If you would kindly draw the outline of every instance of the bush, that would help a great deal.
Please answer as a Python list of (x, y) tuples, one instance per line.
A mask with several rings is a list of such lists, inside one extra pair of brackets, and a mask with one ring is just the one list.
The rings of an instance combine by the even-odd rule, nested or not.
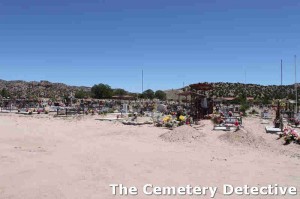
[(155, 97), (158, 99), (164, 101), (162, 100), (166, 100), (166, 93), (165, 92), (161, 90), (157, 90), (155, 93)]
[(152, 99), (150, 100), (154, 99), (155, 95), (154, 91), (150, 89), (147, 90), (142, 93), (142, 97), (148, 99)]
[(99, 113), (97, 114), (102, 115), (107, 115), (108, 112), (106, 111), (99, 111)]
[(111, 109), (108, 109), (107, 113), (114, 113), (114, 109), (110, 108)]
[(103, 84), (97, 84), (99, 85), (95, 85), (91, 88), (91, 92), (94, 98), (100, 99), (111, 98), (113, 94), (113, 90), (109, 85)]
[(246, 112), (250, 107), (248, 103), (243, 103), (240, 108), (240, 112), (241, 112), (246, 115)]
[(258, 114), (258, 112), (254, 109), (252, 109), (250, 113), (251, 114)]

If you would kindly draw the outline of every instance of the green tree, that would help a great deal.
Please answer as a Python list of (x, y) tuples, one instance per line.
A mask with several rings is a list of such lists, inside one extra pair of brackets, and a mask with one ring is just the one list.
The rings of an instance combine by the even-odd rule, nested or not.
[(262, 99), (262, 104), (266, 105), (270, 104), (271, 98), (267, 95), (265, 95)]
[(83, 99), (87, 97), (88, 97), (87, 91), (86, 93), (85, 91), (81, 89), (82, 90), (77, 90), (75, 93), (75, 98), (79, 99)]
[(166, 94), (165, 92), (161, 90), (157, 90), (155, 93), (155, 98), (159, 99), (160, 100), (166, 100), (167, 95)]
[(125, 90), (120, 88), (117, 89), (114, 89), (113, 91), (113, 95), (119, 96), (123, 96), (129, 93)]
[(294, 100), (296, 95), (292, 93), (289, 93), (288, 95), (288, 99), (290, 99)]
[(1, 91), (1, 96), (4, 97), (10, 97), (10, 95), (7, 89), (3, 88)]
[(62, 98), (68, 107), (69, 103), (70, 105), (71, 99), (69, 96), (66, 95), (65, 94)]
[(140, 93), (139, 95), (138, 93), (138, 98), (144, 99), (145, 97), (146, 96), (142, 93)]
[(129, 95), (135, 98), (136, 100), (139, 96), (139, 94), (138, 93), (130, 93)]
[(242, 104), (241, 102), (240, 111), (243, 112), (245, 114), (248, 109), (250, 108), (249, 103), (245, 102), (243, 102)]
[(111, 98), (113, 93), (113, 91), (111, 87), (109, 85), (105, 84), (97, 84), (99, 85), (95, 85), (91, 88), (91, 92), (94, 98), (101, 99), (107, 98)]
[(145, 91), (141, 94), (145, 97), (143, 98), (150, 99), (154, 99), (155, 95), (154, 91), (150, 89), (149, 89)]

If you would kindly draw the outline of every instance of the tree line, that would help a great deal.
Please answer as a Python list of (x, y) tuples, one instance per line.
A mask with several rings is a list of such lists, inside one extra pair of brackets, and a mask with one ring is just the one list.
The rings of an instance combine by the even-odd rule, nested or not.
[(160, 90), (154, 91), (150, 89), (146, 90), (142, 93), (131, 93), (125, 90), (120, 88), (114, 89), (110, 86), (106, 84), (97, 84), (92, 87), (90, 91), (79, 90), (75, 92), (75, 98), (81, 99), (90, 97), (98, 99), (109, 99), (113, 97), (113, 96), (117, 96), (121, 97), (127, 95), (129, 95), (136, 98), (147, 99), (153, 99), (155, 98), (161, 100), (166, 100), (166, 94), (164, 91)]

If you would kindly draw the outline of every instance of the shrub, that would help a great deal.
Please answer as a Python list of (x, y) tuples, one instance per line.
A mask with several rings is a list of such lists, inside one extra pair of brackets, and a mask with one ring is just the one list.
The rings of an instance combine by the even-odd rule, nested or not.
[(254, 109), (252, 109), (250, 113), (251, 114), (258, 114), (258, 112)]
[(240, 110), (246, 117), (246, 111), (250, 108), (249, 105), (250, 104), (244, 103), (243, 103), (240, 108)]

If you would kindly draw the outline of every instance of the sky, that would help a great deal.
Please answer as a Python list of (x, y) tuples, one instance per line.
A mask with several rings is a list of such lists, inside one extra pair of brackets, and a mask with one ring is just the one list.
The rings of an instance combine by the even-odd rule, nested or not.
[[(283, 60), (283, 84), (292, 84), (296, 81), (294, 75), (295, 61), (294, 56), (300, 57), (300, 2), (296, 0), (282, 1), (278, 0), (170, 0), (36, 0), (0, 0), (0, 79), (35, 81), (46, 80), (80, 86), (90, 86), (100, 83), (108, 84), (114, 88), (122, 88), (134, 92), (142, 92), (142, 69), (144, 73), (144, 89), (162, 90), (176, 88), (193, 83), (202, 82), (228, 82), (255, 83), (265, 85), (281, 84), (280, 71), (280, 61)], [(300, 62), (297, 71), (297, 83), (300, 70)]]

